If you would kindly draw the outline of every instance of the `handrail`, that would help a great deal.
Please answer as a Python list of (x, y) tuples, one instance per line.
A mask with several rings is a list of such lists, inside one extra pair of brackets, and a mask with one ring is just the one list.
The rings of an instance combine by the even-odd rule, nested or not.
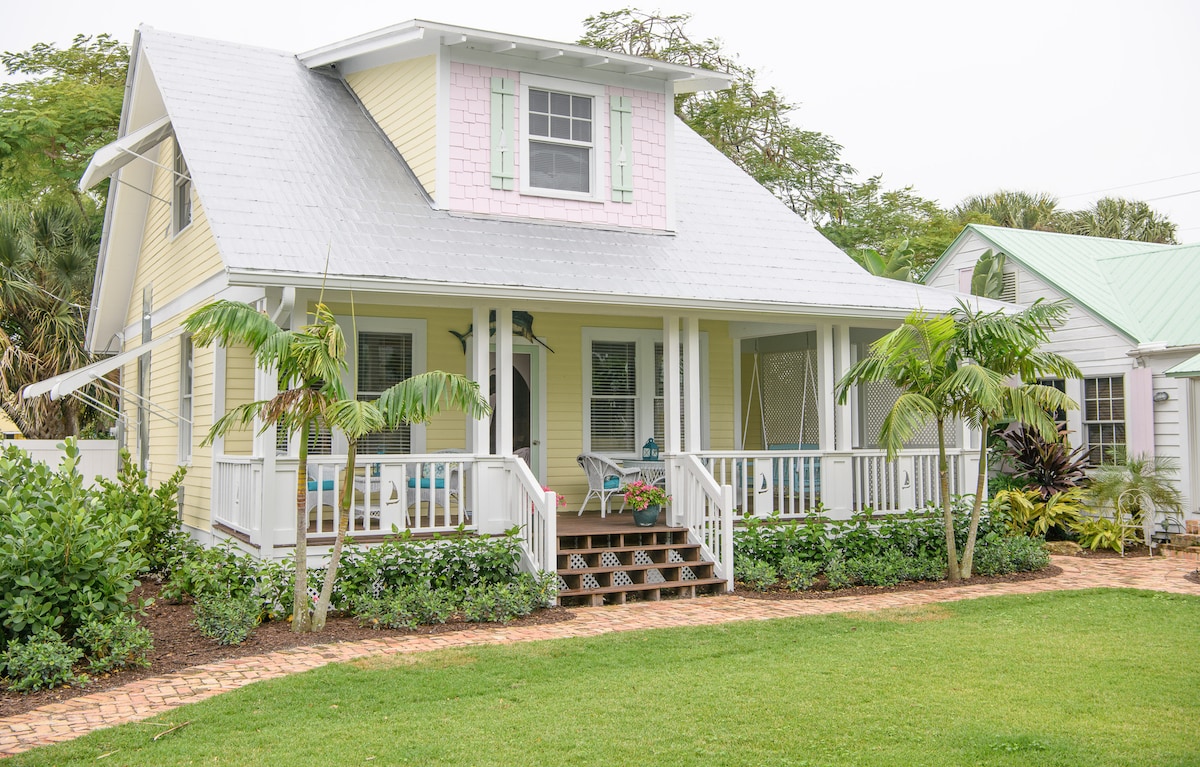
[(518, 528), (524, 554), (528, 557), (528, 567), (535, 572), (554, 572), (557, 568), (557, 534), (556, 530), (557, 496), (555, 492), (545, 490), (525, 462), (516, 456), (507, 456), (505, 462), (510, 475), (515, 480), (511, 488), (509, 501), (505, 506), (511, 526)]
[(694, 454), (685, 454), (667, 458), (672, 465), (669, 483), (674, 511), (688, 530), (693, 541), (699, 544), (704, 554), (714, 562), (714, 573), (726, 580), (727, 591), (733, 591), (733, 488), (729, 485), (719, 485)]

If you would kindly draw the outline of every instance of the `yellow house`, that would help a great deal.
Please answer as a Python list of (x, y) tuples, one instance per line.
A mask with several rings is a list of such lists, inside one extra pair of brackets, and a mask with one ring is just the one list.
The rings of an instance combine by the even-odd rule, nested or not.
[[(277, 382), (241, 349), (195, 348), (179, 326), (188, 313), (218, 297), (249, 301), (286, 328), (303, 325), (318, 299), (330, 304), (347, 332), (352, 390), (368, 397), (418, 371), (438, 369), (470, 375), (496, 405), (490, 422), (454, 414), (373, 437), (360, 449), (368, 465), (352, 480), (338, 473), (345, 441), (336, 432), (315, 438), (299, 503), (316, 550), (329, 541), (336, 515), (332, 500), (344, 482), (355, 482), (354, 535), (369, 542), (397, 527), (420, 532), (521, 528), (527, 566), (554, 570), (559, 523), (552, 491), (564, 494), (569, 518), (634, 475), (665, 484), (673, 497), (665, 520), (715, 562), (714, 577), (731, 582), (731, 526), (740, 514), (882, 511), (906, 509), (936, 496), (930, 450), (918, 447), (889, 465), (873, 441), (889, 392), (858, 392), (845, 407), (835, 404), (832, 385), (865, 346), (918, 306), (937, 313), (952, 308), (956, 294), (872, 277), (673, 116), (674, 95), (729, 85), (722, 74), (567, 44), (415, 20), (298, 55), (141, 28), (135, 37), (119, 141), (98, 153), (80, 186), (114, 176), (89, 331), (90, 349), (115, 355), (92, 372), (123, 365), (126, 440), (157, 481), (185, 463), (184, 524), (201, 539), (232, 538), (264, 558), (286, 556), (296, 536), (298, 468), (296, 440), (267, 429), (200, 444), (214, 419), (236, 404), (272, 395)], [(972, 475), (967, 433), (958, 434), (955, 478)], [(586, 454), (612, 462), (591, 485), (579, 459)]]

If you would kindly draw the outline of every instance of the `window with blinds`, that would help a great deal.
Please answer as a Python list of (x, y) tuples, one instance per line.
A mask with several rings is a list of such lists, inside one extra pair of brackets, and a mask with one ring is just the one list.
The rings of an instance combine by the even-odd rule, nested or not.
[[(357, 359), (358, 400), (375, 400), (390, 387), (413, 376), (413, 335), (408, 333), (358, 332)], [(405, 424), (397, 428), (366, 436), (359, 441), (358, 452), (362, 454), (395, 454), (411, 452), (411, 425)]]
[(591, 346), (590, 415), (590, 448), (592, 452), (609, 453), (633, 453), (637, 448), (637, 343), (633, 341), (594, 341)]

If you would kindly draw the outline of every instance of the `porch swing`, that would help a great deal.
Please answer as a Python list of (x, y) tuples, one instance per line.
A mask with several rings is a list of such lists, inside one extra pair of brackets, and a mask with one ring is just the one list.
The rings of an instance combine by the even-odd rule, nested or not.
[[(771, 451), (802, 451), (819, 449), (819, 394), (815, 332), (754, 339), (745, 343), (752, 343), (749, 393), (746, 402), (741, 448), (745, 450), (757, 399), (759, 420), (758, 424), (762, 448)], [(820, 492), (820, 476), (819, 459), (812, 459), (811, 468), (806, 469), (809, 459), (781, 458), (772, 460), (775, 484), (793, 492), (801, 492), (807, 495)]]

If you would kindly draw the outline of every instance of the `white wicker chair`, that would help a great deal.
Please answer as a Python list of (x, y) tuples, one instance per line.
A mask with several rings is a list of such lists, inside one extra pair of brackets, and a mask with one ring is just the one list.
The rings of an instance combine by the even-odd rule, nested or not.
[[(638, 477), (641, 471), (637, 468), (624, 468), (605, 456), (593, 453), (582, 453), (577, 458), (577, 462), (584, 471), (588, 481), (588, 493), (579, 511), (580, 516), (592, 497), (598, 497), (600, 501), (601, 518), (606, 516), (609, 498), (614, 494), (622, 492), (628, 481)], [(620, 511), (624, 510), (624, 499)]]

